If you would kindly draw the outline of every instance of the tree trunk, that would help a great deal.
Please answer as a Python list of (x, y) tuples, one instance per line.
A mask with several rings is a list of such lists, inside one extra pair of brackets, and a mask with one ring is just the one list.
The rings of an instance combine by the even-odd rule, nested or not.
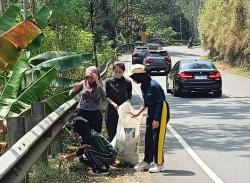
[(0, 16), (2, 16), (5, 10), (5, 5), (6, 7), (5, 0), (0, 0)]
[(29, 4), (29, 0), (23, 0), (24, 14), (24, 16), (25, 20), (28, 16), (28, 10)]
[(36, 0), (31, 0), (31, 5), (32, 15), (34, 16), (36, 12)]

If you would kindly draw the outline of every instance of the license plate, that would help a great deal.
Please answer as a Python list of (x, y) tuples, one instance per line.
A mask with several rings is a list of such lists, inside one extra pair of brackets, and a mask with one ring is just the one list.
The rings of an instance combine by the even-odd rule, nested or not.
[(193, 78), (200, 80), (208, 79), (207, 78), (207, 76), (205, 75), (201, 75), (203, 76), (196, 76)]

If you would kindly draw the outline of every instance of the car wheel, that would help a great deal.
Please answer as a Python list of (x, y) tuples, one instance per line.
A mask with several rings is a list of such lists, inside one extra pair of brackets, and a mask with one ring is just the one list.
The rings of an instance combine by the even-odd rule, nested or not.
[(214, 98), (215, 97), (221, 97), (222, 93), (222, 90), (217, 90), (219, 91), (213, 91)]
[(173, 88), (172, 93), (174, 97), (178, 97), (181, 96), (181, 92), (177, 89), (176, 90), (176, 85), (177, 84), (173, 83)]

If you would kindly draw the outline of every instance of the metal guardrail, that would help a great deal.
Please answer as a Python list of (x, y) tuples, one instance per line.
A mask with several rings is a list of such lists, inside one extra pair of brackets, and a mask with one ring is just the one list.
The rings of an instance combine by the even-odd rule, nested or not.
[[(20, 139), (6, 152), (0, 157), (0, 183), (17, 183), (22, 182), (27, 173), (35, 162), (36, 162), (44, 151), (49, 145), (57, 135), (65, 124), (72, 118), (75, 112), (75, 108), (78, 102), (74, 99), (73, 99), (63, 104), (57, 109), (41, 121)], [(100, 73), (102, 78), (108, 70), (109, 64), (110, 66), (111, 61), (106, 64), (105, 69)]]
[(74, 115), (74, 110), (77, 104), (77, 100), (73, 99), (60, 106), (60, 107), (50, 114), (37, 125), (33, 128), (27, 133), (19, 140), (5, 153), (0, 157), (0, 182), (9, 183), (16, 183), (21, 182), (26, 175), (28, 171), (43, 152), (62, 128), (65, 123)]

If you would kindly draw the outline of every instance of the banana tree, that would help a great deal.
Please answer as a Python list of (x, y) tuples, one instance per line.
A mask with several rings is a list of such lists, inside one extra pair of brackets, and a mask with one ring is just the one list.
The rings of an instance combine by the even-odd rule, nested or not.
[[(41, 38), (43, 32), (36, 26), (45, 27), (44, 19), (47, 20), (50, 14), (46, 8), (42, 8), (32, 20), (26, 20), (18, 24), (12, 23), (13, 27), (6, 31), (7, 28), (1, 29), (3, 33), (0, 36), (0, 71), (4, 72), (8, 69), (12, 71), (0, 97), (0, 121), (5, 119), (7, 117), (16, 117), (24, 114), (30, 110), (31, 102), (34, 102), (38, 100), (43, 100), (46, 104), (46, 111), (48, 113), (54, 110), (60, 105), (69, 99), (68, 90), (57, 93), (50, 97), (44, 98), (43, 93), (47, 91), (53, 80), (53, 86), (61, 86), (68, 88), (75, 81), (67, 78), (62, 78), (58, 76), (59, 72), (78, 67), (85, 63), (89, 63), (92, 59), (92, 54), (79, 54), (70, 52), (49, 52), (38, 55), (28, 61), (29, 57), (24, 49), (33, 49)], [(10, 9), (15, 12), (14, 10), (18, 11), (18, 6), (14, 6)], [(12, 16), (13, 23), (16, 17), (17, 16)]]

